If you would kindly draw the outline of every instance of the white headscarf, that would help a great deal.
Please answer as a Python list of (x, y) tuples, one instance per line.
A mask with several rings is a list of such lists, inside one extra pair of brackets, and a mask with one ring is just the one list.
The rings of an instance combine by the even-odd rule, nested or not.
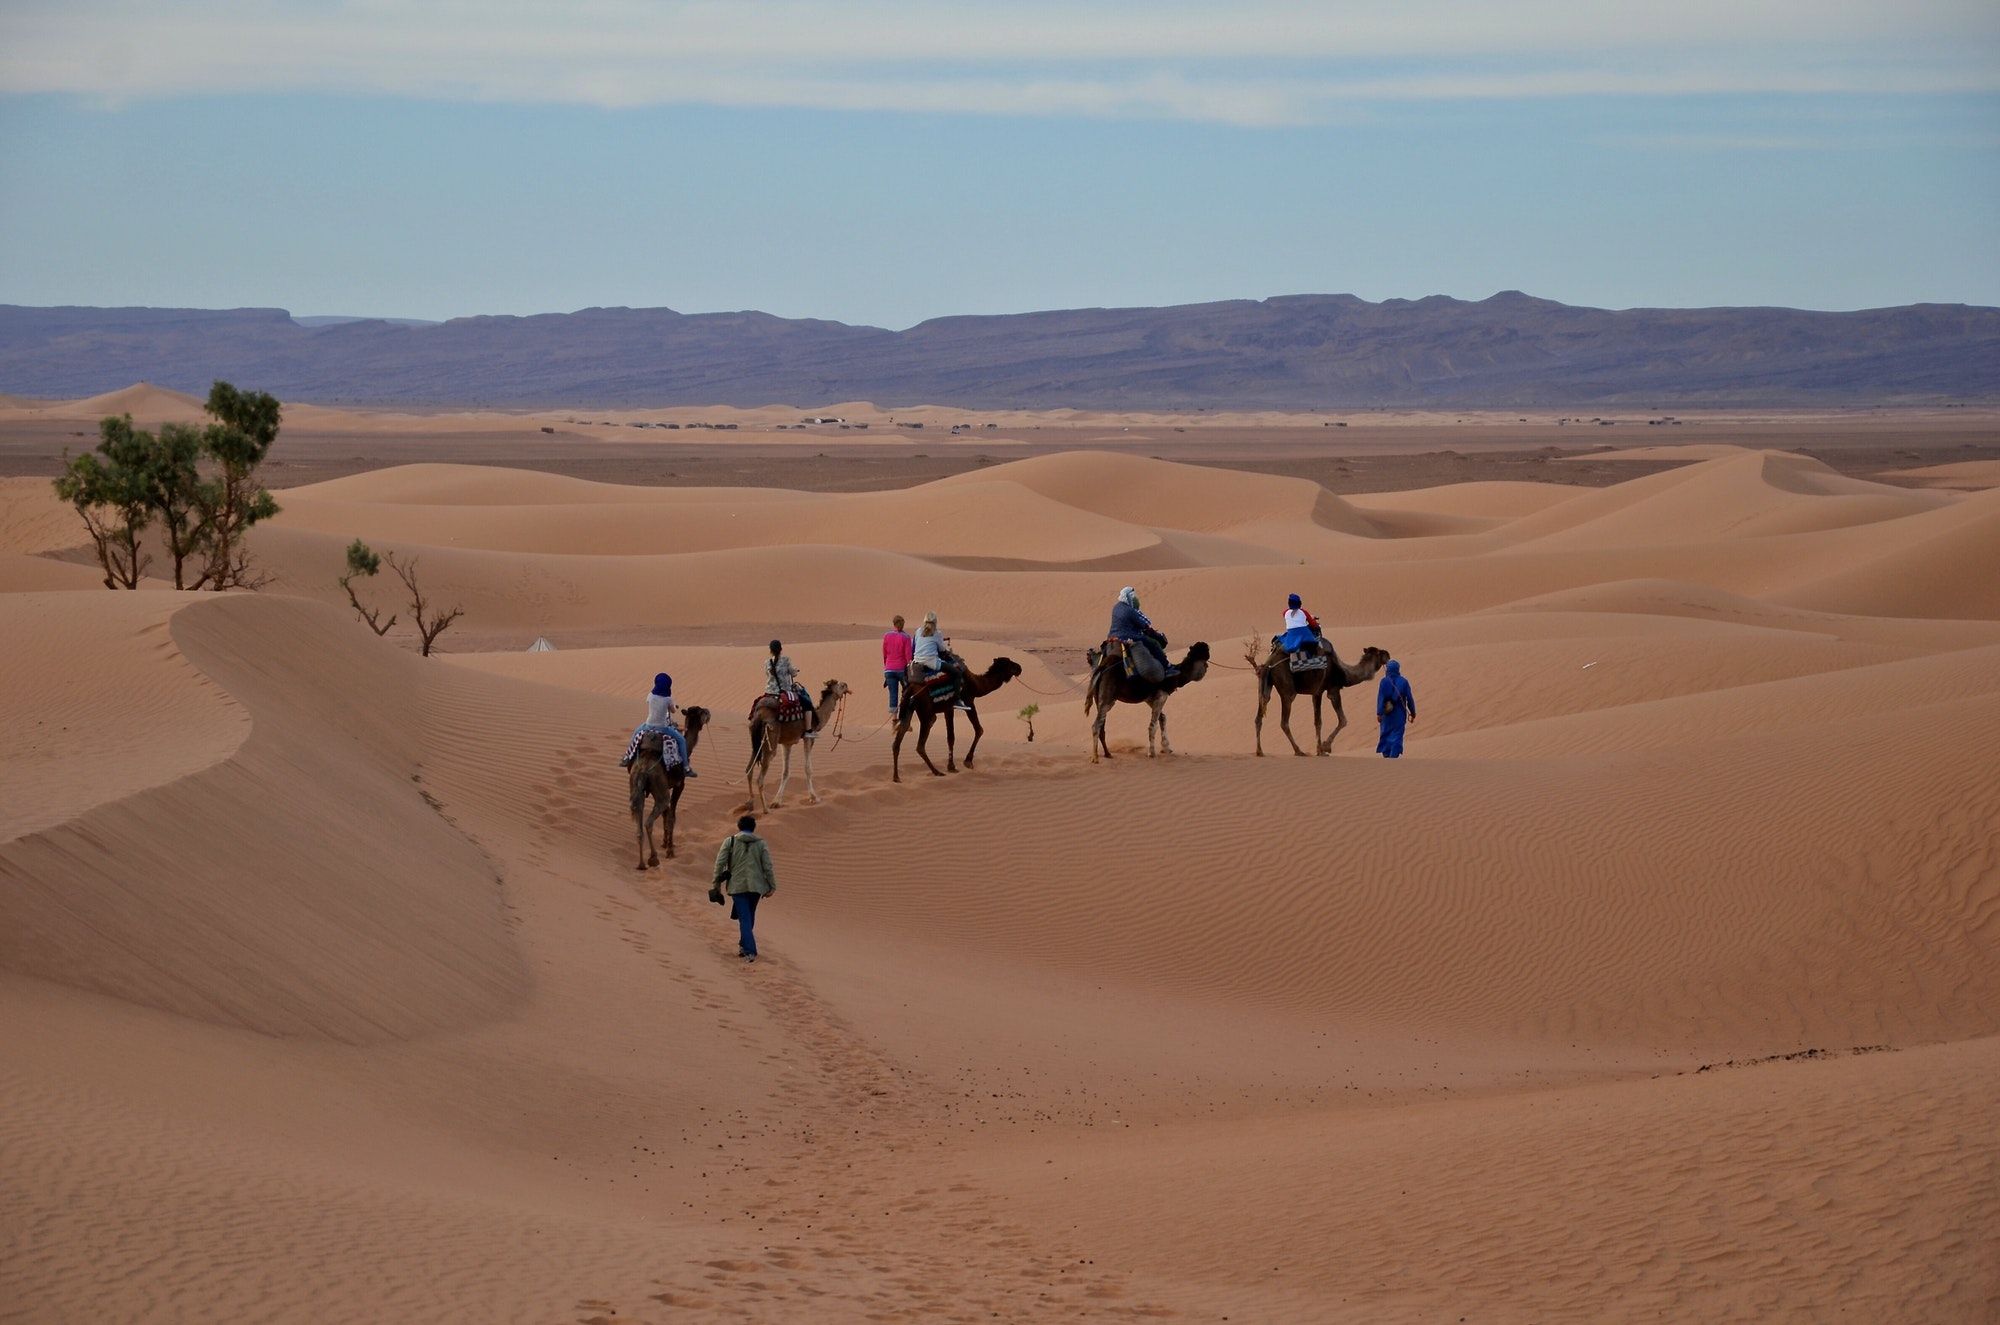
[(1138, 599), (1135, 587), (1127, 586), (1119, 591), (1118, 601), (1136, 609), (1138, 605)]

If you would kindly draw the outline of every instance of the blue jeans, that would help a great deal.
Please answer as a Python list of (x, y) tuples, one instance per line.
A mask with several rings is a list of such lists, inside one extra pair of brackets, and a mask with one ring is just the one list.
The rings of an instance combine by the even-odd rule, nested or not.
[(739, 925), (739, 950), (744, 954), (754, 956), (757, 952), (753, 931), (755, 914), (760, 895), (754, 892), (731, 895), (731, 916)]
[(888, 690), (888, 707), (892, 710), (899, 710), (901, 690), (905, 679), (905, 673), (900, 669), (885, 669), (885, 685)]

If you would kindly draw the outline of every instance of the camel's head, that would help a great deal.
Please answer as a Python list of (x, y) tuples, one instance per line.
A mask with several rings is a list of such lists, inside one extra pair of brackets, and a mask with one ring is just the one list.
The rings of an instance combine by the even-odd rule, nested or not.
[(1021, 665), (1006, 657), (1002, 656), (995, 659), (987, 670), (987, 677), (998, 685), (1022, 676), (1024, 670)]
[(696, 743), (701, 732), (711, 719), (711, 712), (703, 706), (693, 706), (685, 709), (685, 726), (690, 748)]
[(823, 687), (820, 703), (822, 707), (828, 704), (837, 702), (847, 696), (850, 692), (850, 687), (844, 682), (835, 679), (826, 681)]
[(1179, 667), (1183, 684), (1196, 682), (1204, 677), (1210, 661), (1210, 646), (1204, 641), (1197, 641), (1189, 650)]
[(1365, 675), (1372, 675), (1379, 672), (1391, 659), (1392, 655), (1387, 650), (1371, 646), (1364, 649), (1359, 660), (1359, 667)]

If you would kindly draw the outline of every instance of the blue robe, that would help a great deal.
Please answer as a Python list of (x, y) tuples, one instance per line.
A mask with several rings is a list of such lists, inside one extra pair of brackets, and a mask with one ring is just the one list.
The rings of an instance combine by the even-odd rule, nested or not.
[(1382, 726), (1376, 752), (1388, 758), (1398, 758), (1403, 751), (1404, 737), (1408, 719), (1415, 714), (1414, 698), (1409, 684), (1397, 670), (1384, 674), (1378, 685), (1377, 708)]

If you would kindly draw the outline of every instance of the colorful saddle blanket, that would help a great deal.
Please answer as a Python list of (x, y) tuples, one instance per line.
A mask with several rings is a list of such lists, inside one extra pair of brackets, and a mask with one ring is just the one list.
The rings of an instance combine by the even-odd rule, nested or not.
[(658, 731), (643, 731), (635, 736), (633, 753), (639, 760), (656, 759), (664, 769), (671, 770), (680, 766), (681, 762), (678, 744), (670, 737)]
[[(794, 692), (775, 697), (779, 703), (776, 719), (781, 722), (799, 721), (805, 718), (809, 711), (806, 703)], [(758, 708), (774, 697), (767, 694), (760, 694), (753, 703), (746, 718), (754, 718)]]
[(1323, 654), (1308, 655), (1300, 651), (1293, 651), (1288, 656), (1289, 667), (1292, 673), (1297, 674), (1323, 670), (1328, 666), (1329, 658)]

